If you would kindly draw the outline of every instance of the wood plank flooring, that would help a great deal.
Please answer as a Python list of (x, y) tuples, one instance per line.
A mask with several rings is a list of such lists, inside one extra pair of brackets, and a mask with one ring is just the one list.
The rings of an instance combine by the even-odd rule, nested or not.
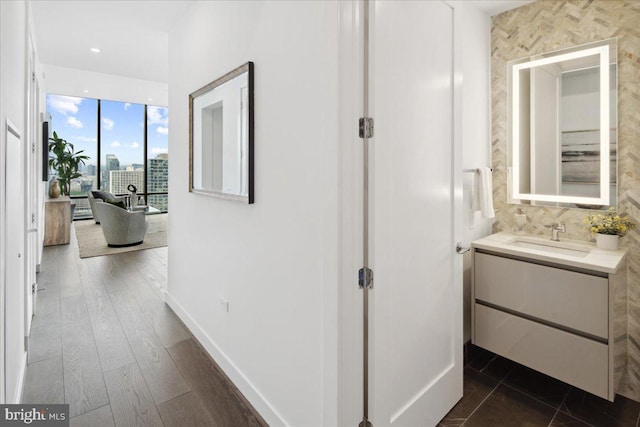
[(70, 403), (71, 426), (263, 426), (267, 425), (163, 301), (161, 290), (167, 283), (167, 247), (93, 258), (79, 259), (75, 232), (72, 227), (71, 244), (45, 247), (38, 280), (39, 288), (36, 313), (31, 330), (29, 359), (22, 402), (27, 403)]

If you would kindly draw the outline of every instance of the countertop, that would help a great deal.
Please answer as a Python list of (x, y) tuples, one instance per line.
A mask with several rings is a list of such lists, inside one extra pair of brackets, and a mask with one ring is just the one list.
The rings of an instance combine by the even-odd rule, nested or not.
[[(595, 243), (565, 239), (561, 238), (559, 242), (553, 242), (549, 236), (518, 234), (506, 232), (499, 232), (474, 241), (470, 244), (473, 248), (482, 249), (493, 252), (557, 264), (588, 270), (613, 274), (621, 267), (626, 256), (626, 250), (608, 250), (597, 248)], [(521, 247), (513, 245), (515, 241), (527, 242), (535, 244), (581, 251), (584, 253), (579, 256), (568, 254), (550, 252), (541, 248)]]

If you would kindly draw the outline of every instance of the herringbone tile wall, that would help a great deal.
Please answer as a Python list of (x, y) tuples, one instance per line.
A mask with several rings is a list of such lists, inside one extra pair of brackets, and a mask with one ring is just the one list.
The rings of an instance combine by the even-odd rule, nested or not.
[(629, 250), (628, 266), (629, 306), (628, 364), (619, 393), (640, 402), (640, 0), (541, 0), (494, 17), (492, 25), (492, 157), (494, 193), (496, 216), (494, 231), (514, 229), (513, 215), (518, 207), (522, 207), (528, 217), (527, 232), (534, 234), (550, 233), (544, 226), (552, 222), (564, 222), (567, 226), (566, 238), (590, 240), (591, 236), (583, 222), (584, 217), (591, 212), (586, 210), (512, 205), (507, 204), (507, 80), (507, 61), (609, 38), (617, 37), (618, 86), (618, 210), (628, 214), (639, 226), (621, 239), (621, 245)]

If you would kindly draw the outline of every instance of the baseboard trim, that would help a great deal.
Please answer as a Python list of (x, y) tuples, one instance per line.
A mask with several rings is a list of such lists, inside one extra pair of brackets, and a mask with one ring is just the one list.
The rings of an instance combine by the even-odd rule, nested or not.
[(214, 360), (245, 397), (270, 426), (291, 426), (278, 412), (255, 386), (241, 371), (204, 330), (187, 312), (169, 292), (165, 292), (165, 301), (178, 317), (187, 327)]

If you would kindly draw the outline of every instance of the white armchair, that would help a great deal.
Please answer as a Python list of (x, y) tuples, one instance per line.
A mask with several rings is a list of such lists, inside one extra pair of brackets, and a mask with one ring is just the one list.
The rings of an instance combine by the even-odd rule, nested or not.
[(99, 200), (95, 200), (95, 208), (100, 220), (105, 239), (109, 247), (120, 247), (137, 245), (142, 243), (148, 227), (148, 222), (143, 211), (132, 212)]
[[(88, 191), (87, 195), (92, 213), (94, 220), (96, 224), (100, 224), (99, 216), (95, 208), (96, 201), (103, 201), (104, 199), (97, 198), (93, 196), (93, 191)], [(100, 191), (99, 193), (104, 193), (105, 197), (118, 201), (125, 201), (125, 198), (123, 197), (116, 196), (110, 193)]]

